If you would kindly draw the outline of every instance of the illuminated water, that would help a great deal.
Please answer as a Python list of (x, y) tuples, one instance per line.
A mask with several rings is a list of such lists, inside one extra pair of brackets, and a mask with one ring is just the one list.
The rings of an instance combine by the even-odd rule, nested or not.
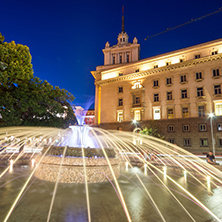
[[(60, 221), (69, 222), (73, 221), (82, 222), (118, 222), (133, 221), (137, 222), (158, 221), (195, 221), (199, 222), (222, 221), (222, 172), (180, 148), (166, 142), (150, 137), (145, 137), (126, 133), (110, 132), (95, 128), (90, 128), (87, 134), (80, 132), (75, 135), (73, 131), (50, 128), (38, 128), (30, 127), (18, 128), (1, 128), (0, 133), (1, 144), (5, 144), (12, 149), (16, 147), (30, 147), (34, 153), (36, 149), (40, 149), (45, 145), (55, 145), (66, 144), (72, 141), (84, 150), (90, 142), (101, 148), (112, 148), (116, 150), (116, 155), (121, 162), (120, 175), (118, 179), (114, 176), (109, 178), (110, 182), (90, 185), (87, 181), (87, 167), (84, 168), (85, 184), (71, 184), (59, 183), (59, 176), (60, 170), (58, 170), (58, 179), (54, 182), (49, 182), (35, 178), (34, 173), (38, 167), (37, 163), (31, 168), (32, 156), (30, 158), (30, 167), (8, 165), (0, 168), (0, 221)], [(15, 163), (19, 158), (23, 158), (26, 154), (22, 151), (18, 156), (11, 152), (7, 158)], [(5, 152), (1, 150), (1, 158), (5, 158)], [(139, 168), (131, 165), (132, 164), (139, 164)], [(110, 159), (105, 156), (108, 165)], [(82, 158), (84, 167), (86, 158)], [(43, 159), (47, 151), (41, 155)], [(61, 160), (60, 169), (62, 166), (63, 156)], [(13, 140), (8, 140), (13, 136)], [(112, 171), (112, 165), (109, 170)]]

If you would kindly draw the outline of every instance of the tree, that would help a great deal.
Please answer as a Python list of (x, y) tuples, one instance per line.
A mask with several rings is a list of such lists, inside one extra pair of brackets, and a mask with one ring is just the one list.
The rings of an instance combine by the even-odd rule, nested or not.
[[(6, 43), (1, 42), (0, 47), (0, 111), (2, 118), (0, 122), (1, 126), (29, 125), (30, 126), (44, 126), (67, 127), (70, 121), (75, 124), (76, 120), (73, 111), (69, 103), (74, 100), (74, 96), (65, 90), (58, 87), (54, 87), (45, 80), (44, 82), (38, 78), (33, 76), (33, 73), (31, 61), (31, 56), (28, 47), (18, 44), (17, 46), (14, 42)], [(5, 38), (2, 38), (0, 33), (0, 41)]]
[(164, 136), (162, 135), (160, 129), (158, 128), (159, 127), (152, 124), (150, 124), (150, 125), (146, 127), (146, 126), (142, 128), (143, 129), (139, 132), (142, 134), (151, 136), (156, 137), (160, 139), (163, 139), (164, 141)]

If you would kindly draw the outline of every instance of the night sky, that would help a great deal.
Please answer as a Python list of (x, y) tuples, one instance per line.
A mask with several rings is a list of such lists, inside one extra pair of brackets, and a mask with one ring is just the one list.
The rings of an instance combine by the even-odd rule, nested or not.
[(222, 1), (218, 0), (192, 0), (176, 1), (154, 0), (156, 1), (140, 0), (135, 1), (127, 0), (98, 1), (86, 0), (79, 1), (71, 0), (58, 1), (42, 0), (35, 1), (21, 0), (0, 0), (0, 31), (5, 38), (6, 43), (14, 40), (14, 42), (29, 46), (32, 57), (32, 62), (35, 76), (47, 81), (54, 86), (58, 86), (67, 90), (73, 94), (76, 98), (73, 104), (85, 107), (85, 103), (94, 96), (94, 79), (90, 73), (91, 70), (95, 70), (96, 66), (103, 64), (103, 55), (102, 50), (108, 40), (112, 46), (117, 43), (117, 37), (121, 30), (121, 26), (122, 6), (124, 5), (125, 24), (125, 30), (128, 34), (130, 43), (136, 36), (141, 46), (141, 59), (171, 51), (220, 38), (222, 38), (222, 12), (158, 36), (144, 41), (147, 35), (151, 36), (170, 28), (215, 11), (222, 7)]

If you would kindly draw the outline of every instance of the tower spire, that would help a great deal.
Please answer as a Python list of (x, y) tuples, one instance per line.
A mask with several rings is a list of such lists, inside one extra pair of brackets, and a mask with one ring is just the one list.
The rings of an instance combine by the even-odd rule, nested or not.
[(122, 33), (125, 33), (124, 20), (124, 5), (122, 8), (122, 30), (121, 28)]

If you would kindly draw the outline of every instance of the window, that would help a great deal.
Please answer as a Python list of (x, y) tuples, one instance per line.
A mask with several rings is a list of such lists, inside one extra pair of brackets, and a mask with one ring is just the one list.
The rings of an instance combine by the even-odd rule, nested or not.
[(218, 116), (222, 116), (222, 100), (221, 103), (215, 103), (215, 115)]
[(174, 125), (168, 125), (168, 132), (173, 133), (171, 132), (175, 132), (174, 127)]
[(213, 77), (217, 77), (221, 75), (220, 74), (219, 69), (214, 69), (213, 72)]
[(118, 91), (119, 93), (123, 93), (123, 87), (118, 87)]
[(123, 36), (123, 42), (125, 42), (125, 38)]
[(221, 94), (221, 85), (214, 85), (214, 94), (216, 95)]
[(202, 106), (198, 106), (198, 116), (201, 117), (205, 117), (205, 106), (204, 105)]
[(123, 99), (121, 98), (122, 99), (118, 99), (118, 106), (123, 106)]
[(141, 120), (140, 110), (135, 110), (134, 113), (134, 120), (139, 121)]
[(128, 64), (129, 62), (129, 54), (127, 54), (126, 61)]
[(135, 96), (135, 104), (140, 104), (140, 96)]
[(181, 99), (188, 98), (187, 95), (187, 89), (183, 90), (181, 90)]
[(153, 87), (158, 87), (159, 86), (158, 81), (159, 80), (154, 80), (153, 83)]
[(203, 87), (198, 87), (197, 90), (197, 97), (200, 97), (204, 95), (203, 92)]
[(119, 76), (123, 76), (123, 73), (119, 73)]
[(200, 54), (196, 54), (198, 55), (195, 55), (195, 59), (196, 59), (200, 58)]
[(175, 144), (175, 139), (173, 138), (169, 138), (168, 141), (170, 143)]
[(154, 68), (158, 68), (158, 65), (154, 65)]
[(197, 74), (196, 72), (196, 80), (202, 80), (203, 78), (202, 72), (198, 72)]
[(183, 145), (186, 146), (191, 146), (191, 139), (189, 138), (184, 138), (183, 141)]
[(180, 82), (183, 83), (187, 82), (187, 80), (186, 75), (181, 75), (180, 78)]
[(159, 94), (154, 94), (154, 102), (158, 102), (159, 100)]
[(214, 55), (218, 54), (218, 51), (212, 51), (212, 53), (210, 54)]
[(171, 85), (172, 83), (172, 78), (166, 78), (166, 85)]
[(188, 118), (189, 116), (189, 112), (188, 107), (182, 107), (182, 117), (184, 118)]
[(153, 112), (154, 120), (156, 120), (160, 119), (160, 108), (153, 108)]
[(166, 66), (169, 66), (171, 63), (170, 62), (166, 62)]
[(222, 147), (222, 139), (220, 137), (218, 140), (218, 146), (221, 147)]
[(167, 117), (168, 119), (172, 119), (174, 116), (173, 108), (168, 108), (167, 111)]
[(136, 69), (135, 72), (139, 72), (139, 69)]
[(207, 131), (207, 125), (205, 124), (199, 124), (199, 130), (200, 132), (204, 132)]
[(117, 121), (119, 122), (123, 121), (123, 111), (117, 111)]
[(222, 123), (217, 123), (217, 129), (218, 131), (222, 131)]
[(115, 56), (114, 54), (112, 58), (113, 60), (113, 64), (115, 64)]
[(167, 101), (172, 100), (172, 92), (167, 92), (167, 100), (169, 100)]
[(185, 60), (184, 59), (180, 59), (180, 63), (184, 62)]
[(190, 132), (190, 125), (188, 124), (184, 125), (182, 125), (182, 128), (183, 132)]
[(200, 146), (208, 146), (208, 139), (200, 139)]
[(120, 53), (119, 58), (119, 63), (122, 63), (122, 55)]

